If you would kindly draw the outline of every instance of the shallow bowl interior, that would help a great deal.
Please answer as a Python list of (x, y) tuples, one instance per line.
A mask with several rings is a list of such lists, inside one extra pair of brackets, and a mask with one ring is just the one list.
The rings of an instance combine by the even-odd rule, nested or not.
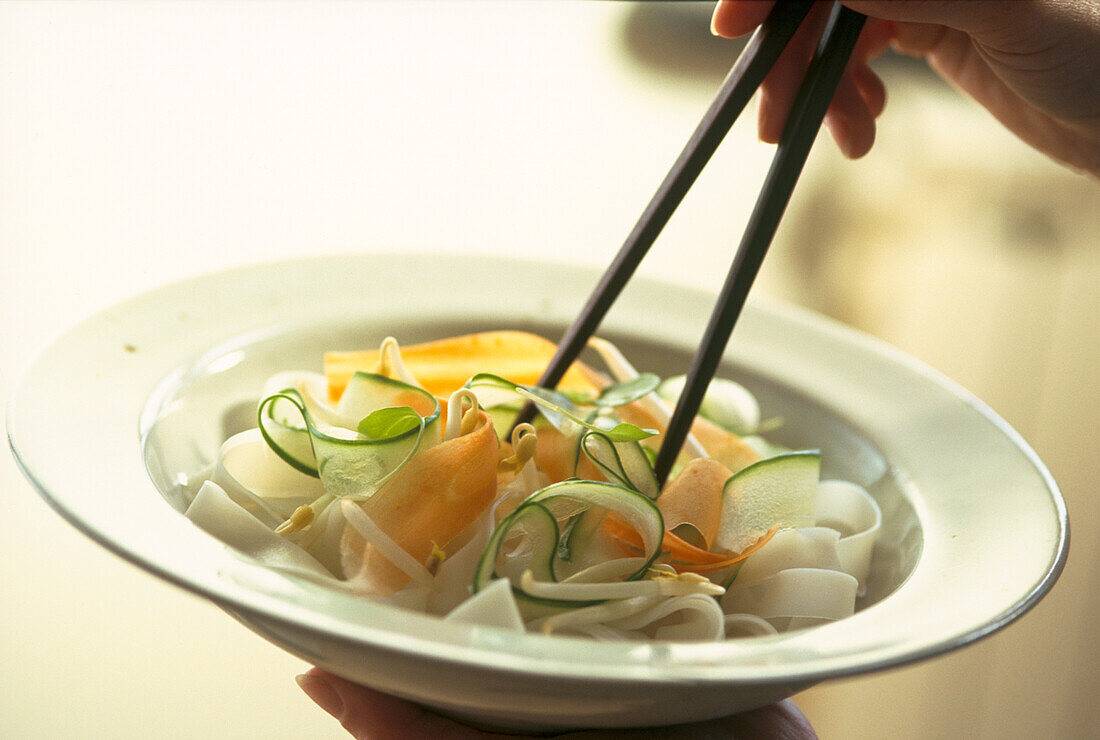
[[(178, 488), (214, 462), (219, 446), (231, 435), (256, 426), (257, 393), (268, 377), (284, 369), (305, 369), (320, 372), (322, 354), (329, 349), (375, 348), (394, 328), (378, 325), (370, 316), (344, 317), (337, 323), (285, 327), (235, 338), (170, 374), (143, 410), (145, 432), (142, 438), (149, 475), (169, 504), (181, 511), (185, 507)], [(900, 586), (916, 565), (920, 551), (920, 522), (899, 481), (872, 440), (843, 416), (842, 411), (830, 409), (778, 378), (740, 368), (734, 360), (722, 366), (719, 375), (737, 380), (750, 389), (761, 403), (763, 418), (777, 425), (767, 438), (794, 449), (821, 449), (823, 462), (822, 477), (856, 482), (868, 489), (887, 513), (874, 551), (872, 572), (860, 608), (879, 601)], [(690, 346), (614, 332), (603, 334), (618, 345), (639, 369), (666, 377), (683, 372), (691, 363)], [(401, 326), (399, 340), (405, 344), (491, 329), (522, 329), (555, 339), (564, 333), (564, 325), (531, 322), (470, 321), (458, 322), (439, 319)], [(599, 359), (586, 357), (597, 367)]]
[[(822, 449), (824, 476), (852, 480), (867, 488), (883, 508), (884, 528), (876, 546), (868, 589), (854, 617), (811, 630), (719, 644), (602, 644), (562, 637), (510, 635), (373, 604), (273, 573), (210, 537), (179, 515), (178, 485), (210, 463), (224, 438), (254, 424), (255, 403), (264, 379), (282, 369), (319, 369), (324, 350), (372, 347), (388, 334), (405, 343), (491, 328), (521, 328), (556, 338), (597, 279), (594, 272), (561, 266), (488, 259), (456, 262), (433, 256), (396, 255), (325, 259), (260, 266), (207, 276), (147, 294), (91, 319), (52, 345), (27, 372), (10, 408), (9, 433), (18, 459), (39, 490), (70, 521), (128, 559), (211, 599), (274, 643), (346, 677), (471, 719), (496, 725), (547, 728), (657, 724), (700, 719), (767, 704), (823, 679), (905, 663), (959, 647), (1002, 626), (1034, 604), (1052, 584), (1064, 562), (1067, 531), (1064, 507), (1049, 474), (1018, 436), (981, 403), (930, 370), (878, 342), (806, 312), (780, 306), (750, 305), (739, 324), (720, 374), (739, 380), (758, 395), (766, 418), (783, 419), (772, 438), (791, 447)], [(684, 372), (713, 298), (700, 291), (636, 279), (608, 318), (603, 331), (639, 368), (665, 375)], [(78, 450), (70, 459), (57, 460), (58, 432), (40, 420), (54, 403), (69, 403), (71, 429), (96, 422), (103, 434), (60, 448)], [(57, 399), (58, 372), (78, 359), (98, 368), (92, 388)], [(88, 475), (117, 493), (108, 504), (87, 493)]]

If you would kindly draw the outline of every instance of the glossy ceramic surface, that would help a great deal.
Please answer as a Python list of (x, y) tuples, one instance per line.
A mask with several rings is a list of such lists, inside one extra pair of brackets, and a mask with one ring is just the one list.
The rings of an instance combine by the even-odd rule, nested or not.
[[(97, 315), (58, 339), (28, 368), (9, 407), (9, 438), (23, 471), (56, 510), (98, 542), (144, 568), (212, 600), (273, 643), (351, 679), (487, 724), (542, 728), (643, 725), (702, 719), (770, 703), (824, 679), (894, 666), (958, 648), (1007, 624), (1039, 600), (1053, 584), (1065, 561), (1069, 526), (1058, 489), (1030, 448), (987, 407), (940, 375), (875, 340), (807, 312), (782, 306), (750, 305), (738, 325), (721, 373), (742, 381), (759, 396), (765, 417), (784, 419), (776, 440), (792, 446), (822, 448), (825, 475), (860, 482), (876, 497), (885, 514), (867, 593), (854, 617), (811, 630), (719, 644), (611, 644), (466, 626), (366, 602), (277, 574), (240, 555), (192, 525), (179, 512), (174, 488), (209, 463), (223, 438), (249, 424), (262, 380), (279, 369), (319, 369), (323, 350), (370, 347), (390, 333), (404, 342), (487, 328), (527, 328), (554, 338), (582, 305), (598, 276), (591, 271), (547, 264), (427, 255), (392, 255), (308, 260), (251, 267), (197, 278), (145, 294)], [(602, 334), (617, 342), (639, 368), (665, 374), (684, 372), (714, 297), (696, 290), (636, 279), (607, 318)], [(74, 366), (92, 369), (80, 384), (72, 383)]]

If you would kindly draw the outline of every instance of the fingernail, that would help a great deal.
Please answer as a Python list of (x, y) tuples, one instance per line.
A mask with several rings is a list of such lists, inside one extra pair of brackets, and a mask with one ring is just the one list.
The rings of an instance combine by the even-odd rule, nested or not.
[(841, 116), (826, 116), (826, 124), (836, 143), (842, 154), (847, 157), (851, 157), (851, 140), (847, 123)]
[(344, 701), (329, 682), (317, 676), (309, 674), (303, 674), (296, 677), (296, 681), (302, 690), (317, 704), (325, 711), (337, 719), (341, 719), (344, 712)]
[(777, 143), (777, 138), (771, 134), (770, 130), (772, 117), (771, 110), (771, 102), (770, 97), (765, 90), (761, 89), (758, 93), (757, 100), (757, 135), (760, 142), (769, 144), (773, 144)]
[(719, 1), (716, 5), (711, 19), (710, 28), (712, 35), (719, 36), (719, 34), (716, 27), (715, 20), (718, 14), (718, 10), (722, 3)]

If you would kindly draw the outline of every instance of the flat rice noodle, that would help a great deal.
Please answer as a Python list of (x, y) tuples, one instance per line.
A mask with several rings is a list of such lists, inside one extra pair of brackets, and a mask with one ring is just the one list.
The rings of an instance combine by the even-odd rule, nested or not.
[(726, 637), (726, 621), (721, 609), (713, 598), (696, 594), (668, 599), (664, 604), (652, 609), (654, 617), (663, 613), (664, 617), (652, 623), (653, 640), (696, 641), (714, 642)]
[[(426, 390), (438, 396), (447, 396), (464, 385), (469, 378), (479, 373), (490, 373), (523, 385), (535, 385), (556, 352), (557, 345), (537, 335), (519, 331), (491, 331), (449, 338), (401, 348), (401, 355), (406, 366)], [(337, 400), (353, 374), (360, 370), (374, 372), (381, 353), (377, 350), (343, 352), (327, 352), (324, 356), (324, 372), (328, 380), (330, 397)], [(558, 385), (558, 390), (590, 393), (599, 390), (593, 382), (596, 373), (574, 362)]]
[[(498, 440), (488, 415), (481, 411), (477, 428), (468, 434), (441, 443), (414, 456), (373, 496), (360, 504), (363, 510), (379, 528), (419, 563), (426, 563), (435, 546), (443, 548), (480, 516), (495, 498), (498, 454)], [(352, 527), (345, 527), (340, 548), (344, 575), (381, 593), (391, 593), (402, 587), (410, 577), (387, 560)]]
[(648, 635), (638, 632), (618, 630), (599, 623), (588, 625), (582, 625), (567, 629), (560, 630), (559, 634), (573, 635), (591, 638), (595, 640), (606, 642), (641, 641), (645, 641), (649, 639)]
[(656, 640), (683, 641), (718, 641), (725, 637), (725, 622), (724, 615), (714, 598), (703, 594), (691, 594), (667, 599), (637, 614), (606, 623), (616, 629), (649, 632)]
[(696, 459), (689, 462), (667, 486), (657, 499), (657, 505), (663, 515), (666, 529), (673, 531), (679, 526), (685, 524), (692, 526), (702, 537), (705, 549), (710, 550), (717, 535), (721, 519), (722, 495), (725, 482), (733, 475), (727, 467), (712, 459)]
[(837, 620), (853, 615), (858, 584), (854, 577), (838, 570), (807, 568), (792, 568), (781, 571), (762, 583), (743, 588), (731, 588), (721, 600), (722, 610), (728, 613), (749, 613), (768, 620), (792, 619), (807, 620)]
[(806, 568), (842, 570), (838, 552), (839, 533), (833, 529), (821, 527), (807, 527), (779, 531), (750, 558), (745, 561), (738, 573), (732, 588), (743, 588), (767, 580), (783, 570), (793, 568)]
[(509, 580), (501, 578), (494, 581), (456, 607), (443, 618), (447, 621), (488, 626), (515, 632), (525, 632), (524, 623)]
[(381, 598), (379, 602), (406, 609), (423, 612), (427, 609), (427, 602), (430, 595), (430, 588), (414, 581), (410, 581), (406, 586), (386, 599)]
[(760, 617), (750, 614), (729, 614), (724, 617), (725, 627), (725, 637), (728, 639), (761, 636), (768, 636), (777, 634), (777, 630), (771, 623)]
[(527, 624), (528, 628), (549, 634), (554, 632), (580, 630), (592, 625), (599, 625), (639, 613), (667, 599), (665, 596), (639, 596), (629, 598), (612, 600), (531, 619)]
[(815, 511), (819, 526), (836, 528), (841, 534), (837, 547), (841, 569), (857, 578), (860, 583), (860, 595), (865, 591), (875, 540), (881, 525), (881, 511), (877, 504), (863, 488), (853, 483), (836, 480), (827, 480), (819, 483), (815, 505)]
[(232, 436), (220, 446), (217, 462), (209, 478), (217, 484), (237, 503), (273, 529), (283, 522), (301, 505), (308, 504), (323, 495), (324, 490), (320, 480), (299, 471), (277, 456), (263, 438), (258, 429), (254, 428)]
[(213, 482), (207, 481), (202, 485), (185, 513), (186, 517), (202, 529), (242, 553), (271, 568), (322, 582), (336, 583), (334, 575), (306, 551), (281, 536), (231, 499), (222, 488)]
[[(433, 614), (446, 615), (464, 601), (470, 598), (470, 588), (478, 564), (494, 528), (496, 521), (494, 514), (495, 505), (485, 511), (464, 533), (454, 540), (454, 544), (449, 547), (445, 557), (436, 570), (432, 591), (427, 602), (427, 610)], [(460, 546), (458, 541), (465, 539)]]
[(780, 531), (763, 547), (743, 564), (733, 583), (721, 600), (722, 610), (728, 614), (747, 613), (766, 619), (782, 629), (850, 616), (854, 611), (859, 580), (842, 570), (838, 554), (839, 531), (823, 527), (808, 527)]
[(589, 582), (571, 581), (553, 582), (536, 580), (528, 569), (521, 575), (519, 588), (528, 595), (541, 598), (582, 602), (611, 599), (623, 599), (645, 596), (658, 596), (669, 597), (696, 594), (712, 596), (722, 595), (723, 589), (707, 580), (696, 576), (668, 577), (605, 582)]
[(343, 573), (342, 557), (340, 545), (344, 530), (347, 525), (339, 500), (326, 496), (327, 503), (319, 504), (315, 501), (311, 506), (316, 512), (312, 522), (303, 530), (289, 534), (287, 538), (304, 549), (331, 571), (338, 576)]

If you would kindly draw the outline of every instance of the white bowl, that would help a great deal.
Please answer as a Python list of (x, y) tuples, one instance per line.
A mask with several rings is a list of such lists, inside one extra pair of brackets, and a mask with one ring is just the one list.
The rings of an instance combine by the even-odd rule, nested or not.
[[(172, 492), (179, 482), (209, 464), (224, 437), (251, 424), (262, 380), (279, 369), (318, 368), (323, 350), (373, 347), (388, 333), (405, 342), (487, 328), (528, 328), (556, 338), (579, 309), (599, 276), (593, 271), (549, 264), (425, 255), (392, 255), (314, 259), (244, 268), (193, 279), (134, 298), (85, 321), (46, 349), (27, 370), (9, 406), (10, 443), (27, 477), (59, 513), (95, 540), (145, 569), (212, 600), (270, 641), (343, 677), (482, 723), (531, 728), (652, 725), (704, 719), (765, 705), (824, 680), (903, 664), (961, 647), (1004, 626), (1036, 603), (1051, 587), (1065, 563), (1069, 529), (1064, 504), (1049, 473), (1021, 438), (981, 402), (925, 366), (864, 335), (802, 310), (751, 303), (738, 324), (722, 374), (738, 379), (758, 394), (765, 417), (783, 417), (778, 442), (822, 448), (825, 475), (859, 482), (878, 500), (885, 516), (866, 595), (854, 617), (805, 631), (715, 644), (596, 642), (559, 636), (517, 635), (381, 606), (285, 577), (257, 564), (195, 527), (181, 515)], [(699, 291), (636, 278), (608, 317), (600, 334), (616, 341), (639, 368), (665, 374), (684, 372), (714, 298)]]

